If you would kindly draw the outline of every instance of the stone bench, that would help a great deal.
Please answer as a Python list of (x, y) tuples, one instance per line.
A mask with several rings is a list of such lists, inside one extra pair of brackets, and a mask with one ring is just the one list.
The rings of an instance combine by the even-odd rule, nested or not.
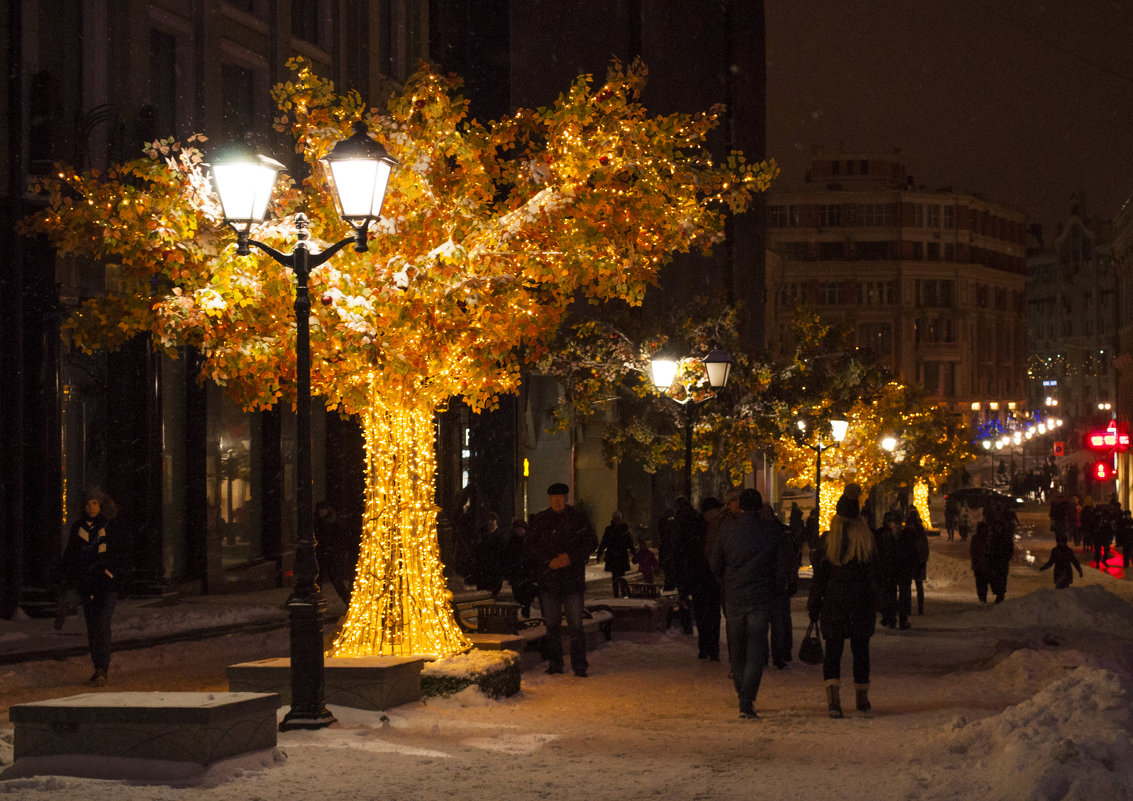
[[(8, 714), (14, 726), (14, 764), (6, 773), (20, 770), (19, 761), (70, 755), (126, 759), (158, 760), (203, 766), (248, 752), (274, 748), (277, 742), (276, 711), (281, 705), (277, 694), (244, 692), (216, 693), (173, 692), (104, 692), (79, 695), (11, 706)], [(63, 763), (39, 759), (43, 772), (68, 774)]]
[[(425, 661), (425, 657), (360, 656), (356, 657), (325, 657), (324, 662), (325, 702), (329, 704), (369, 710), (383, 710), (421, 699), (420, 674)], [(285, 704), (290, 704), (291, 683), (289, 658), (281, 657), (228, 666), (226, 670), (230, 691), (263, 692), (277, 693)]]

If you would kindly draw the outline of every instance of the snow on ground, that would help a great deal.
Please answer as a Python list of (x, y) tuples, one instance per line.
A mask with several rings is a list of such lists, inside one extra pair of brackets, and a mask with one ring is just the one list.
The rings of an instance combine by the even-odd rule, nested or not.
[[(528, 799), (535, 797), (601, 799), (886, 799), (1043, 801), (1133, 799), (1133, 614), (1128, 583), (1096, 573), (1063, 592), (1050, 589), (1050, 577), (1023, 563), (1013, 566), (1007, 602), (980, 606), (957, 543), (934, 543), (926, 616), (914, 616), (911, 631), (879, 630), (873, 641), (872, 713), (853, 711), (851, 681), (845, 680), (846, 720), (826, 716), (820, 668), (798, 664), (766, 672), (757, 703), (760, 720), (740, 721), (726, 665), (696, 659), (695, 639), (678, 633), (620, 634), (591, 654), (591, 678), (525, 672), (520, 696), (491, 700), (472, 687), (453, 696), (376, 712), (333, 707), (338, 723), (325, 730), (281, 732), (277, 748), (215, 765), (202, 775), (161, 784), (154, 765), (136, 765), (132, 782), (37, 775), (0, 781), (0, 798), (136, 801), (333, 798), (394, 801), (443, 798)], [(112, 689), (224, 689), (223, 664), (286, 652), (286, 631), (164, 645), (115, 655)], [(78, 659), (0, 666), (0, 703), (82, 693), (87, 663)], [(0, 769), (12, 761), (12, 726), (0, 724)], [(806, 623), (802, 597), (793, 600), (796, 645)]]

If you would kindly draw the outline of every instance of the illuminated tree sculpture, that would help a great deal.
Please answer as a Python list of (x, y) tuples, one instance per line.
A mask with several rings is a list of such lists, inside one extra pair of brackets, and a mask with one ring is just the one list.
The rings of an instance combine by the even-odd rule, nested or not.
[[(486, 126), (470, 119), (453, 81), (425, 70), (413, 77), (382, 114), (368, 109), (354, 93), (342, 95), (297, 59), (293, 80), (276, 87), (277, 129), (292, 136), (310, 177), (285, 189), (274, 201), (278, 222), (257, 228), (256, 239), (284, 249), (295, 212), (308, 213), (314, 243), (334, 242), (342, 233), (319, 159), (362, 118), (402, 166), (392, 176), (380, 224), (367, 253), (344, 252), (311, 272), (312, 389), (331, 407), (359, 417), (366, 442), (366, 517), (357, 578), (347, 619), (332, 654), (455, 654), (469, 645), (452, 621), (436, 545), (433, 413), (455, 395), (481, 410), (517, 388), (524, 360), (539, 357), (573, 300), (619, 298), (636, 305), (672, 253), (710, 246), (721, 234), (725, 214), (744, 210), (752, 193), (765, 189), (776, 170), (772, 163), (749, 164), (737, 153), (716, 164), (705, 149), (705, 137), (716, 123), (716, 110), (696, 115), (649, 116), (639, 100), (646, 73), (640, 65), (614, 65), (601, 87), (582, 77), (548, 109), (524, 110)], [(112, 346), (143, 332), (169, 352), (189, 343), (204, 356), (203, 376), (222, 385), (248, 410), (293, 400), (294, 355), (293, 282), (284, 269), (265, 256), (238, 257), (208, 187), (198, 151), (160, 140), (144, 158), (100, 175), (64, 171), (46, 186), (51, 206), (31, 226), (52, 238), (61, 254), (114, 264), (122, 291), (79, 308), (67, 330), (81, 348)]]

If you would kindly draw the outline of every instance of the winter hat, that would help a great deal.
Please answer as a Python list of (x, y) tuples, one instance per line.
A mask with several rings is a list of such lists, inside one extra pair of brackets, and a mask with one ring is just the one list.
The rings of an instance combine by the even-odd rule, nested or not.
[(712, 496), (701, 499), (699, 506), (699, 510), (703, 513), (716, 509), (721, 508), (723, 505), (718, 499)]
[(845, 492), (836, 504), (836, 514), (842, 517), (852, 519), (858, 517), (859, 513), (859, 504), (856, 497), (851, 497)]

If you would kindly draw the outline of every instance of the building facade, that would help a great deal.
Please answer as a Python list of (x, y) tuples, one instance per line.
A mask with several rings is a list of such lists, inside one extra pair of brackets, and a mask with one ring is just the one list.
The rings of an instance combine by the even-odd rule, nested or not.
[(768, 246), (779, 258), (768, 270), (768, 339), (782, 341), (788, 334), (795, 309), (800, 305), (817, 311), (824, 320), (848, 328), (852, 344), (872, 352), (901, 382), (922, 386), (933, 400), (973, 421), (1003, 415), (1024, 405), (1026, 390), (1025, 220), (1022, 213), (972, 194), (916, 187), (897, 151), (892, 153), (816, 155), (803, 186), (797, 189), (772, 188), (767, 200)]
[(1078, 200), (1073, 201), (1069, 215), (1048, 246), (1037, 248), (1028, 258), (1028, 321), (1030, 334), (1029, 395), (1033, 403), (1055, 405), (1061, 417), (1069, 423), (1067, 442), (1071, 450), (1079, 450), (1085, 430), (1108, 425), (1116, 399), (1118, 375), (1116, 363), (1119, 352), (1119, 286), (1115, 261), (1113, 224), (1087, 217)]
[[(294, 420), (289, 410), (244, 414), (217, 387), (198, 384), (192, 351), (173, 361), (157, 354), (143, 338), (112, 354), (83, 355), (69, 350), (60, 337), (60, 325), (74, 305), (114, 287), (114, 266), (59, 259), (41, 243), (23, 237), (4, 236), (0, 302), (17, 323), (0, 330), (0, 352), (10, 391), (0, 394), (0, 502), (10, 518), (0, 533), (0, 615), (44, 598), (69, 518), (79, 511), (83, 493), (96, 487), (117, 500), (119, 524), (132, 535), (139, 592), (216, 591), (278, 585), (286, 576), (294, 526)], [(354, 3), (343, 0), (12, 0), (0, 14), (0, 51), (9, 73), (4, 100), (8, 114), (0, 145), (4, 158), (0, 199), (6, 231), (37, 208), (39, 200), (25, 191), (29, 181), (63, 162), (85, 170), (133, 158), (153, 139), (205, 133), (215, 146), (256, 133), (262, 147), (286, 163), (293, 153), (288, 143), (272, 139), (270, 86), (287, 77), (286, 61), (302, 54), (341, 88), (353, 88), (377, 106), (416, 68), (428, 47), (427, 8), (411, 0)], [(360, 506), (360, 483), (354, 467), (332, 460), (316, 473), (315, 497)], [(316, 413), (314, 452), (320, 466), (326, 453), (349, 454), (357, 445), (349, 422)]]

